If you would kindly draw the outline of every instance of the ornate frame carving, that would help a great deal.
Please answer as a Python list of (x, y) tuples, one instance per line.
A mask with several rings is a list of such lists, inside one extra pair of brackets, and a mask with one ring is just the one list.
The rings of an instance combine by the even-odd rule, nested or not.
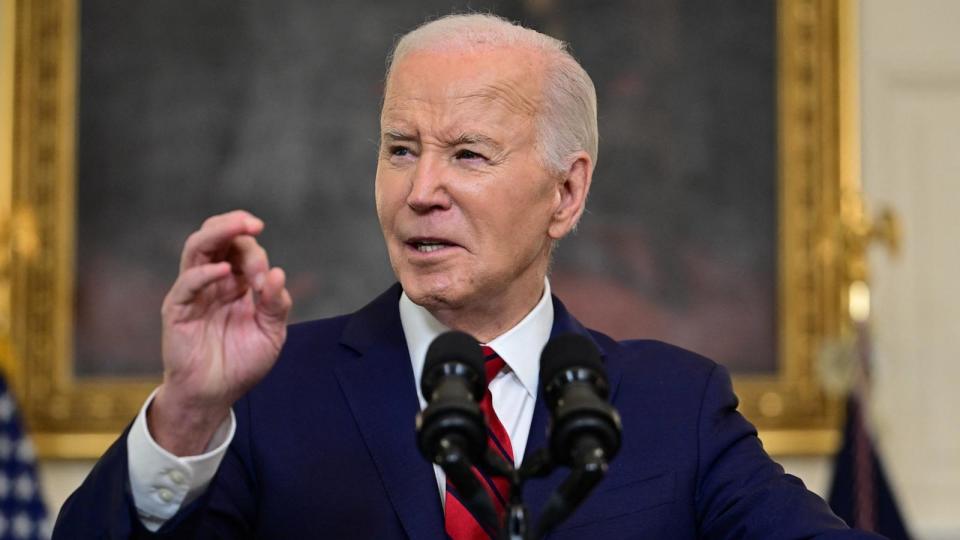
[[(64, 458), (96, 457), (100, 455), (137, 410), (156, 381), (123, 379), (76, 379), (72, 370), (75, 194), (75, 137), (78, 21), (76, 0), (16, 0), (11, 11), (13, 34), (12, 69), (0, 77), (12, 77), (13, 113), (0, 119), (11, 134), (11, 169), (0, 171), (0, 253), (9, 254), (9, 265), (0, 256), (0, 342), (8, 333), (12, 358), (0, 358), (23, 408), (41, 456)], [(846, 332), (845, 297), (850, 263), (845, 258), (843, 200), (849, 199), (856, 170), (856, 124), (840, 114), (856, 106), (850, 57), (851, 3), (847, 0), (778, 0), (779, 274), (779, 368), (776, 376), (736, 376), (735, 381), (743, 412), (758, 425), (768, 450), (777, 454), (827, 453), (836, 447), (839, 406), (822, 391), (814, 366), (819, 346)], [(29, 231), (33, 215), (38, 249), (32, 256), (15, 245), (5, 231)]]

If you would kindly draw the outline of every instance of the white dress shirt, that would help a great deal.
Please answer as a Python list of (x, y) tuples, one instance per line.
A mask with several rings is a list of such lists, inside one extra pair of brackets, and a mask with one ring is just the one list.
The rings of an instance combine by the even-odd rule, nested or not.
[[(549, 282), (545, 280), (544, 292), (540, 300), (530, 313), (516, 325), (487, 344), (503, 359), (507, 367), (498, 374), (489, 384), (494, 411), (509, 435), (516, 466), (522, 463), (533, 414), (539, 378), (539, 356), (550, 335), (554, 318)], [(420, 379), (428, 347), (437, 336), (448, 330), (425, 309), (413, 303), (404, 292), (400, 300), (400, 317), (409, 351), (421, 408), (425, 408), (426, 402), (420, 391)], [(445, 474), (439, 466), (434, 465), (441, 501), (445, 501)]]
[[(196, 456), (178, 457), (160, 447), (149, 433), (146, 420), (146, 412), (155, 395), (156, 391), (146, 400), (127, 437), (128, 464), (132, 495), (141, 521), (148, 530), (156, 531), (180, 509), (200, 496), (209, 484), (220, 464), (235, 433), (236, 421), (233, 411), (218, 429), (204, 453)], [(544, 292), (539, 302), (517, 325), (486, 344), (499, 354), (507, 366), (489, 383), (494, 411), (509, 434), (516, 466), (522, 463), (533, 414), (539, 378), (539, 356), (550, 335), (554, 316), (549, 281), (545, 280)], [(400, 318), (408, 347), (421, 409), (427, 404), (420, 392), (420, 379), (427, 349), (435, 337), (448, 330), (424, 308), (415, 304), (403, 292), (399, 302)], [(434, 466), (441, 501), (445, 500), (445, 474), (439, 466)]]

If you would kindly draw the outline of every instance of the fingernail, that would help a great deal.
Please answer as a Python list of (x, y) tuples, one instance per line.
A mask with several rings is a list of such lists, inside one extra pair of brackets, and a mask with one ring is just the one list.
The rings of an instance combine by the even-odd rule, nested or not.
[(258, 228), (262, 225), (262, 221), (258, 219), (254, 218), (248, 218), (245, 223), (247, 229), (254, 229)]
[(254, 278), (254, 286), (257, 291), (259, 291), (262, 289), (265, 282), (265, 273), (258, 273)]

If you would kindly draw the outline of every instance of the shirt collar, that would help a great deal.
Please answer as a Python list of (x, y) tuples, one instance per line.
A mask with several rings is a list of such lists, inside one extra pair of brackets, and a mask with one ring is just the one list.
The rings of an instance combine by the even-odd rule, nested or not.
[[(536, 306), (516, 325), (486, 344), (495, 350), (514, 373), (531, 397), (536, 399), (539, 376), (539, 355), (549, 338), (553, 325), (554, 313), (549, 280), (545, 279), (544, 293)], [(422, 407), (426, 402), (420, 394), (420, 380), (427, 350), (434, 339), (449, 329), (441, 323), (426, 309), (414, 303), (404, 292), (400, 296), (399, 311), (402, 325), (411, 359), (418, 394)]]

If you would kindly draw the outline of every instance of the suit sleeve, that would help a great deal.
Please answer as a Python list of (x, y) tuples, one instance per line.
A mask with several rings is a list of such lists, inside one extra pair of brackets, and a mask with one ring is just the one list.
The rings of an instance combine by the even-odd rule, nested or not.
[(238, 421), (235, 436), (207, 490), (195, 500), (182, 508), (156, 532), (148, 531), (139, 519), (130, 484), (129, 465), (126, 440), (130, 426), (101, 458), (81, 485), (66, 501), (60, 511), (54, 528), (53, 539), (92, 538), (119, 539), (185, 539), (252, 538), (256, 505), (256, 483), (251, 465), (248, 423), (241, 420), (241, 416), (249, 412), (244, 399), (235, 406)]
[(126, 447), (125, 442), (129, 426), (101, 458), (81, 485), (66, 501), (61, 508), (52, 535), (54, 539), (81, 538), (137, 538), (142, 537), (134, 526), (138, 522), (129, 487)]
[(703, 394), (698, 423), (698, 468), (695, 504), (701, 537), (712, 539), (738, 539), (863, 538), (879, 538), (873, 535), (848, 529), (844, 522), (834, 515), (824, 501), (806, 488), (800, 479), (788, 474), (766, 454), (754, 428), (736, 409), (738, 403), (728, 374), (722, 366), (716, 366), (709, 375)]

